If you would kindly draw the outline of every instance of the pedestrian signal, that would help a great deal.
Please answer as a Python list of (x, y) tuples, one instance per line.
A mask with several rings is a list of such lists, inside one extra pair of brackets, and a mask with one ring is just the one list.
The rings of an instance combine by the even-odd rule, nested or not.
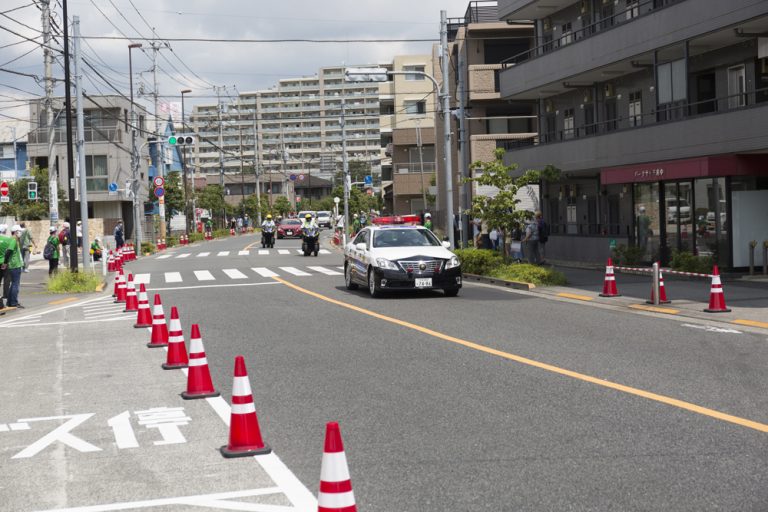
[(38, 198), (38, 194), (37, 183), (35, 182), (28, 182), (28, 199), (31, 200), (35, 200), (35, 202)]

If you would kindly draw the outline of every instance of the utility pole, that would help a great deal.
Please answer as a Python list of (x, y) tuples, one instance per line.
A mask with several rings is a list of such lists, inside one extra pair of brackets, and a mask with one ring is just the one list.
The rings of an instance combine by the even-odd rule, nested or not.
[[(155, 118), (155, 138), (157, 175), (164, 178), (165, 170), (165, 160), (163, 136), (161, 132), (163, 128), (161, 119), (159, 113), (159, 91), (157, 77), (157, 54), (161, 48), (158, 43), (154, 42), (151, 44), (152, 52), (152, 61), (154, 110)], [(165, 198), (162, 196), (158, 198), (158, 211), (160, 219), (159, 225), (160, 229), (160, 238), (165, 239), (167, 234), (166, 231)]]
[(261, 204), (261, 191), (260, 182), (259, 159), (258, 134), (257, 111), (257, 97), (254, 95), (254, 110), (253, 121), (254, 143), (254, 169), (256, 185), (257, 205), (257, 220), (258, 226), (261, 226), (262, 221)]
[(345, 99), (341, 99), (341, 114), (340, 123), (342, 130), (342, 157), (343, 169), (344, 191), (344, 221), (343, 246), (346, 246), (347, 242), (347, 235), (349, 232), (349, 207), (350, 185), (349, 169), (346, 146), (345, 108)]
[(447, 45), (447, 12), (441, 9), (441, 16), (440, 33), (441, 41), (440, 46), (441, 72), (443, 77), (442, 90), (442, 95), (443, 105), (442, 112), (444, 127), (445, 148), (444, 151), (445, 162), (446, 200), (446, 228), (451, 246), (455, 248), (454, 223), (453, 198), (452, 152), (450, 110), (449, 57)]
[(223, 125), (222, 114), (221, 91), (221, 86), (216, 87), (217, 99), (218, 136), (219, 156), (220, 182), (224, 212), (223, 210), (224, 227), (226, 228), (227, 221), (226, 216), (226, 197), (224, 189), (224, 166), (223, 143)]
[[(67, 150), (68, 182), (69, 219), (73, 222), (76, 217), (74, 180), (73, 144), (72, 127), (71, 78), (69, 62), (70, 57), (67, 0), (62, 0), (64, 51), (65, 93), (66, 129)], [(77, 244), (70, 243), (70, 267), (73, 273), (78, 271), (77, 248)]]
[(53, 57), (51, 47), (50, 0), (41, 0), (42, 7), (41, 14), (43, 37), (45, 85), (45, 95), (44, 106), (46, 113), (46, 123), (48, 131), (48, 153), (47, 151), (49, 190), (49, 217), (51, 226), (55, 226), (58, 220), (58, 177), (55, 162), (54, 143), (55, 136), (53, 95), (54, 91), (54, 81), (52, 75), (52, 69)]
[[(88, 231), (88, 212), (87, 183), (84, 144), (84, 120), (81, 67), (82, 57), (80, 44), (80, 21), (78, 16), (73, 16), (73, 40), (75, 60), (74, 65), (76, 94), (77, 98), (77, 145), (79, 180), (80, 204), (80, 216), (82, 223), (82, 249), (83, 267), (85, 271), (90, 270), (90, 258), (86, 256), (90, 247)], [(77, 251), (75, 243), (75, 253)]]
[(466, 248), (468, 244), (468, 221), (465, 211), (470, 208), (470, 191), (471, 183), (464, 180), (469, 177), (466, 132), (465, 110), (466, 98), (466, 58), (465, 54), (466, 48), (466, 44), (463, 49), (459, 49), (458, 54), (458, 64), (457, 68), (458, 80), (459, 122), (459, 141), (458, 162), (462, 184), (459, 199), (459, 221), (458, 225), (460, 237), (460, 248)]
[(421, 182), (423, 205), (423, 212), (426, 213), (427, 209), (426, 191), (426, 187), (424, 179), (424, 170), (423, 157), (421, 128), (419, 118), (416, 121), (416, 131), (417, 145), (419, 153), (420, 171), (421, 178)]
[[(189, 196), (188, 181), (187, 162), (186, 143), (182, 148), (182, 169), (184, 188), (184, 202), (185, 206), (184, 210), (186, 219), (185, 225), (185, 231), (187, 238), (190, 232), (189, 209)], [(186, 134), (187, 130), (185, 120), (184, 95), (190, 92), (192, 92), (191, 89), (185, 89), (181, 91), (181, 119), (182, 129)], [(193, 232), (196, 227), (196, 222), (194, 209), (193, 207), (192, 211), (193, 225)]]
[(139, 156), (136, 142), (137, 130), (137, 121), (134, 101), (133, 90), (132, 55), (132, 49), (137, 48), (141, 48), (141, 43), (133, 43), (128, 45), (129, 55), (129, 73), (131, 117), (131, 162), (132, 178), (131, 182), (134, 231), (134, 235), (136, 247), (141, 248), (141, 214), (139, 210), (140, 205), (139, 198), (139, 191), (140, 189), (138, 176), (139, 162)]

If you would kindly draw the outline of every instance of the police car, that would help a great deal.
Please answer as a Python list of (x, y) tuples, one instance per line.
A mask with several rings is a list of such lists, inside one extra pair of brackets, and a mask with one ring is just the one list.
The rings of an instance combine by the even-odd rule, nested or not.
[(442, 289), (446, 296), (452, 297), (457, 295), (462, 285), (461, 265), (457, 256), (448, 249), (450, 242), (442, 242), (429, 230), (421, 226), (391, 225), (382, 226), (374, 225), (362, 229), (351, 242), (346, 245), (344, 252), (345, 256), (344, 269), (346, 289), (355, 290), (359, 285), (366, 286), (371, 296), (377, 297), (387, 290)]

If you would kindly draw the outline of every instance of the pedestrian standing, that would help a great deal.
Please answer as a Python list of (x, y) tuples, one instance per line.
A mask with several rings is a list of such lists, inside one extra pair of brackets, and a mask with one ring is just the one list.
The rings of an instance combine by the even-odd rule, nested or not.
[(78, 249), (82, 249), (83, 232), (82, 229), (82, 221), (78, 220), (76, 224), (76, 228), (77, 244)]
[(68, 247), (70, 243), (70, 226), (69, 222), (64, 222), (63, 226), (58, 235), (60, 249), (61, 261), (64, 266), (69, 266), (69, 254)]
[[(60, 244), (58, 236), (56, 234), (56, 227), (52, 225), (49, 229), (49, 236), (46, 242), (46, 247), (43, 252), (43, 257), (49, 261), (49, 277), (58, 272), (59, 256), (59, 248)], [(51, 257), (46, 257), (49, 253)]]
[(524, 245), (524, 251), (528, 258), (529, 263), (538, 265), (541, 260), (539, 249), (539, 238), (538, 219), (534, 217), (529, 222), (526, 227), (525, 236), (522, 241)]
[(489, 238), (491, 243), (492, 250), (497, 251), (499, 246), (498, 242), (499, 240), (499, 234), (498, 229), (494, 227), (490, 230), (489, 234)]
[(9, 307), (24, 308), (18, 301), (20, 282), (23, 265), (20, 245), (21, 227), (15, 224), (11, 229), (11, 242), (6, 250), (4, 259), (6, 267), (6, 271), (10, 272), (11, 281), (9, 293), (7, 296), (7, 302)]
[(10, 275), (5, 260), (5, 256), (6, 250), (10, 244), (10, 238), (7, 234), (7, 225), (3, 224), (0, 224), (0, 281), (2, 293), (0, 297), (0, 309), (4, 309), (3, 300), (8, 298), (10, 286)]
[(36, 245), (31, 234), (30, 230), (26, 228), (25, 223), (21, 222), (20, 225), (22, 229), (21, 240), (21, 245), (23, 265), (23, 272), (28, 274), (29, 268), (30, 254), (33, 248), (37, 249)]
[(124, 233), (123, 226), (123, 222), (119, 219), (113, 233), (117, 250), (121, 249), (125, 243)]
[(425, 228), (431, 231), (433, 228), (432, 218), (430, 213), (428, 211), (424, 216), (424, 224), (423, 224)]

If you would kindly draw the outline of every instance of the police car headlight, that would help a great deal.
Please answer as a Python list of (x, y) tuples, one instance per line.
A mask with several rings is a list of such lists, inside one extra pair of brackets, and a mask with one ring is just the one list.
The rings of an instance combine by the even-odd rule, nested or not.
[(378, 268), (379, 267), (385, 269), (395, 270), (399, 270), (396, 264), (389, 260), (384, 258), (377, 258), (376, 260)]
[(445, 269), (451, 269), (459, 266), (460, 264), (458, 257), (454, 256), (449, 260), (447, 261)]

